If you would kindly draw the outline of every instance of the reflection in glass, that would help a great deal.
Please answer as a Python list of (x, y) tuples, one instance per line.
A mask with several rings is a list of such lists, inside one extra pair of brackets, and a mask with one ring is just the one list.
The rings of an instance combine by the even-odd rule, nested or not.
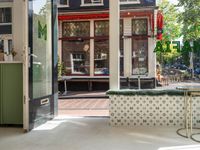
[(63, 36), (66, 37), (89, 37), (90, 35), (90, 22), (86, 21), (87, 22), (64, 22), (63, 25)]
[(51, 11), (51, 1), (47, 0), (42, 0), (44, 1), (38, 0), (34, 0), (33, 3), (33, 55), (32, 53), (33, 61), (33, 66), (32, 70), (33, 74), (33, 98), (37, 98), (49, 95), (53, 94), (52, 93), (52, 45), (51, 40), (52, 42), (51, 30), (52, 28), (51, 23), (52, 25), (51, 18), (52, 18)]
[(147, 35), (147, 19), (133, 19), (132, 22), (132, 34), (135, 35)]
[(108, 36), (109, 34), (109, 21), (105, 20), (100, 20), (102, 21), (95, 21), (95, 36)]
[(101, 4), (103, 1), (104, 0), (84, 0), (84, 4)]
[(94, 64), (95, 70), (94, 68), (95, 74), (96, 75), (109, 75), (109, 40), (107, 39), (105, 40), (95, 40), (94, 47)]
[(90, 46), (90, 42), (89, 40), (85, 40), (83, 41), (63, 41), (63, 59), (62, 59), (64, 63), (66, 70), (66, 74), (69, 75), (89, 75), (90, 71), (90, 49), (89, 44)]
[(148, 73), (148, 41), (146, 40), (139, 40), (133, 39), (133, 43), (132, 58), (132, 74), (139, 74), (144, 75)]

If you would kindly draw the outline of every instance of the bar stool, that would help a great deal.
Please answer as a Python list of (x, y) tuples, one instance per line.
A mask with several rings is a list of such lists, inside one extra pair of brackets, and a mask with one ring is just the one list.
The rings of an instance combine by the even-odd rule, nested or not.
[(190, 116), (190, 120), (191, 130), (190, 128), (191, 132), (190, 138), (195, 141), (198, 142), (200, 142), (200, 140), (195, 139), (194, 135), (195, 136), (196, 135), (200, 135), (200, 133), (192, 133), (192, 130), (195, 129), (200, 129), (200, 128), (194, 128), (192, 127), (193, 121), (192, 105), (192, 97), (195, 96), (200, 96), (200, 91), (198, 90), (194, 90), (190, 92), (190, 108), (191, 106), (190, 111), (191, 109), (190, 114), (191, 112)]
[[(189, 135), (189, 125), (191, 130), (191, 127), (189, 123), (189, 120), (191, 120), (190, 116), (191, 117), (190, 113), (191, 115), (190, 110), (191, 112), (191, 99), (189, 98), (189, 94), (188, 94), (189, 92), (187, 88), (181, 87), (176, 89), (183, 91), (184, 91), (184, 101), (185, 115), (184, 114), (185, 120), (185, 127), (183, 128), (178, 129), (176, 132), (177, 134), (183, 137), (187, 138), (191, 137)], [(186, 135), (181, 134), (181, 133), (179, 132), (183, 130), (186, 130)], [(191, 131), (190, 129), (190, 133), (191, 135)]]

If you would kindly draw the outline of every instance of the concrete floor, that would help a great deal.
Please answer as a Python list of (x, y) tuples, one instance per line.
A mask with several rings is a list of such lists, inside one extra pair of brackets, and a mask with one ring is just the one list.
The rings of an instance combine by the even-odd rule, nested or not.
[(135, 128), (117, 127), (110, 127), (108, 124), (108, 118), (66, 118), (60, 116), (53, 120), (38, 128), (34, 130), (29, 133), (23, 134), (22, 129), (10, 128), (0, 128), (0, 150), (200, 150), (200, 145), (194, 142), (190, 139), (188, 139), (178, 136), (175, 128), (149, 128), (139, 127)]

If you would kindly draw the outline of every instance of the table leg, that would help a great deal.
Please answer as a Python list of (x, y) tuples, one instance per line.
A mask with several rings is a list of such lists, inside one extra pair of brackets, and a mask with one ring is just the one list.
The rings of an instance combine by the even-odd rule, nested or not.
[(185, 90), (184, 94), (185, 108), (185, 125), (186, 133), (186, 137), (188, 137), (188, 102), (187, 97), (187, 93)]
[(67, 95), (67, 87), (66, 80), (64, 80), (64, 91), (63, 95)]
[(192, 95), (190, 95), (190, 136), (192, 134), (193, 126), (193, 119), (192, 116), (193, 118), (192, 105)]

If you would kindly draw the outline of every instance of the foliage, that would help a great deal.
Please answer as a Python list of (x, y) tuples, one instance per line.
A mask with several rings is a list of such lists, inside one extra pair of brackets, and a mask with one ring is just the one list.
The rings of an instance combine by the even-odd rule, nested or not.
[[(163, 46), (164, 49), (166, 49), (166, 43), (167, 41), (171, 41), (176, 39), (180, 37), (181, 29), (181, 27), (179, 23), (178, 22), (178, 18), (179, 12), (177, 8), (167, 0), (160, 0), (159, 4), (159, 8), (162, 12), (164, 17), (164, 25), (163, 34), (163, 38), (161, 42)], [(171, 51), (170, 52), (166, 52), (166, 50), (164, 53), (160, 52), (157, 53), (157, 60), (161, 63), (159, 64), (168, 63), (172, 63), (175, 58), (177, 58), (180, 54), (174, 49), (170, 46)]]
[[(200, 2), (199, 0), (179, 0), (179, 6), (180, 6), (184, 8), (182, 13), (180, 14), (179, 19), (182, 24), (183, 24), (182, 33), (184, 41), (197, 41), (200, 37)], [(182, 50), (182, 56), (184, 60), (187, 65), (189, 64), (189, 52), (188, 50), (184, 50), (183, 52)], [(197, 54), (194, 55), (198, 55), (198, 54), (199, 49), (198, 51), (193, 51)]]
[(183, 37), (184, 35), (184, 40), (193, 41), (199, 39), (200, 35), (200, 2), (199, 0), (179, 0), (179, 6), (182, 6), (184, 11), (180, 14), (179, 19), (182, 23), (183, 25), (182, 32)]
[(176, 60), (179, 56), (180, 58), (180, 53), (176, 51), (178, 50), (176, 49), (174, 49), (172, 45), (170, 46), (171, 52), (167, 53), (164, 53), (163, 58), (164, 56), (164, 60), (163, 60), (165, 64), (173, 64)]
[(58, 58), (58, 77), (60, 77), (65, 74), (65, 67), (63, 62), (61, 62), (59, 56)]
[(161, 41), (165, 41), (163, 42), (174, 40), (180, 37), (181, 29), (181, 27), (179, 23), (178, 22), (179, 11), (178, 10), (175, 6), (176, 5), (171, 4), (168, 0), (161, 0), (159, 3), (159, 8), (162, 12), (164, 17), (164, 25), (163, 36), (163, 40)]

